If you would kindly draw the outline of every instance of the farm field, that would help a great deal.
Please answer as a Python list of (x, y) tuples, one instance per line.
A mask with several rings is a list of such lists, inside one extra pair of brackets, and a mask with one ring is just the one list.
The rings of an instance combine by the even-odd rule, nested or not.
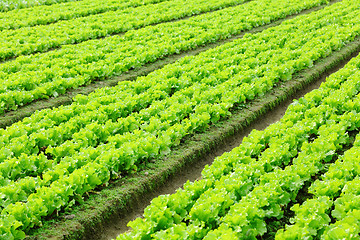
[[(219, 1), (189, 0), (147, 0), (117, 1), (82, 0), (74, 1), (0, 2), (0, 124), (0, 239), (7, 239), (207, 239), (360, 239), (359, 176), (359, 138), (360, 50), (360, 1), (292, 0), (229, 0)], [(184, 176), (165, 194), (156, 190), (177, 178), (177, 174), (191, 170), (202, 158), (210, 159), (198, 168), (189, 181)], [(146, 195), (152, 202), (141, 212), (146, 203), (133, 215), (132, 210)], [(275, 108), (285, 102), (292, 103), (282, 107), (284, 113), (277, 114), (274, 121), (267, 119)], [(115, 220), (125, 215), (134, 216), (129, 223)], [(253, 129), (255, 121), (265, 122), (259, 130)], [(304, 96), (291, 102), (302, 88)], [(110, 223), (119, 229), (109, 235)], [(322, 80), (321, 87), (311, 85)], [(228, 144), (232, 137), (235, 144)], [(215, 152), (218, 157), (209, 157)]]

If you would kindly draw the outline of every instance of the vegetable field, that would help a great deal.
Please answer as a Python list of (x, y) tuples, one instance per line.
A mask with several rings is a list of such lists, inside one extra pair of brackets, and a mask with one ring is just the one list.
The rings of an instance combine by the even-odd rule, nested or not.
[[(360, 0), (329, 1), (323, 0), (145, 0), (13, 1), (7, 0), (0, 3), (0, 122), (10, 118), (12, 122), (0, 129), (0, 239), (99, 239), (107, 224), (118, 215), (130, 213), (132, 204), (147, 193), (156, 193), (156, 188), (167, 184), (167, 179), (176, 177), (178, 172), (191, 168), (193, 163), (222, 147), (218, 143), (236, 135), (240, 128), (251, 130), (251, 123), (258, 120), (286, 99), (292, 99), (296, 91), (330, 74), (320, 86), (290, 104), (281, 119), (263, 130), (254, 130), (241, 141), (240, 145), (216, 158), (204, 168), (195, 181), (188, 181), (173, 193), (155, 197), (139, 217), (128, 223), (129, 231), (118, 231), (116, 239), (360, 239), (360, 55)], [(78, 94), (67, 104), (59, 106), (50, 104), (78, 89), (94, 89), (88, 94)], [(160, 61), (169, 63), (143, 75), (142, 70)], [(103, 87), (94, 87), (96, 82), (103, 82)], [(47, 101), (49, 107), (42, 109), (41, 104)], [(132, 74), (132, 78), (122, 78), (126, 74)], [(28, 117), (19, 119), (18, 114)]]

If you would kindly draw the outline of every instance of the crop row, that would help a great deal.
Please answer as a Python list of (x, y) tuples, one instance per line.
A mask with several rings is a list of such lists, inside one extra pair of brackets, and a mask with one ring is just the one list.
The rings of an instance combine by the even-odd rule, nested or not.
[[(321, 176), (321, 180), (314, 180), (307, 191), (314, 197), (307, 200), (302, 204), (296, 204), (290, 209), (296, 213), (292, 223), (286, 229), (278, 231), (275, 239), (310, 239), (320, 235), (322, 239), (354, 239), (358, 238), (360, 231), (360, 224), (359, 219), (356, 215), (347, 217), (347, 214), (352, 215), (360, 210), (356, 205), (360, 196), (353, 196), (359, 194), (360, 192), (354, 192), (348, 195), (350, 186), (355, 184), (359, 184), (360, 168), (359, 154), (360, 152), (360, 135), (353, 136), (349, 135), (354, 132), (358, 133), (358, 125), (349, 126), (349, 133), (346, 137), (350, 137), (349, 144), (345, 147), (350, 149), (345, 151), (343, 155), (338, 155), (335, 162), (329, 166), (327, 166), (328, 170)], [(342, 89), (334, 91), (334, 96), (338, 95), (338, 98), (328, 99), (322, 99), (326, 104), (334, 106), (339, 110), (337, 114), (346, 113), (351, 113), (350, 121), (358, 121), (359, 115), (360, 99), (358, 93), (360, 88), (359, 80), (360, 78), (360, 56), (348, 64), (346, 68), (333, 75), (328, 84), (329, 90), (334, 90), (332, 84), (336, 84), (340, 81), (346, 80), (342, 85)], [(358, 95), (354, 98), (351, 97), (354, 93)], [(317, 93), (321, 97), (321, 91)], [(331, 211), (332, 207), (335, 210)]]
[(24, 0), (26, 1), (20, 0), (2, 0), (0, 3), (0, 12), (5, 12), (10, 11), (16, 9), (20, 9), (32, 7), (37, 6), (46, 5), (50, 5), (64, 2), (73, 1), (77, 1), (75, 0)]
[(215, 0), (210, 1), (206, 0), (193, 0), (189, 1), (181, 0), (172, 0), (174, 1), (164, 2), (157, 4), (151, 4), (136, 8), (128, 8), (124, 10), (111, 11), (104, 13), (65, 21), (61, 21), (54, 24), (37, 26), (28, 28), (22, 28), (14, 30), (2, 30), (0, 38), (0, 43), (2, 47), (0, 50), (0, 60), (4, 60), (13, 57), (39, 52), (44, 52), (57, 47), (68, 44), (72, 44), (120, 33), (150, 25), (169, 21), (196, 14), (224, 8), (244, 2), (246, 0), (228, 0), (219, 2)]
[(75, 45), (64, 45), (60, 50), (28, 56), (21, 56), (14, 60), (0, 65), (0, 77), (3, 83), (0, 87), (0, 113), (9, 110), (13, 110), (22, 105), (38, 99), (46, 98), (65, 93), (67, 89), (85, 85), (92, 81), (118, 75), (130, 69), (138, 67), (166, 56), (228, 38), (245, 30), (269, 23), (275, 20), (315, 6), (327, 1), (324, 0), (308, 0), (304, 1), (300, 0), (293, 1), (260, 0), (249, 3), (176, 22), (163, 23), (155, 26), (150, 26), (137, 30), (130, 30), (122, 36), (113, 36), (102, 39), (88, 41)]
[[(229, 111), (234, 105), (246, 102), (262, 95), (279, 82), (291, 79), (294, 73), (312, 66), (313, 62), (342, 47), (344, 43), (354, 38), (359, 29), (355, 3), (343, 1), (316, 13), (299, 17), (254, 35), (248, 35), (243, 38), (216, 48), (194, 57), (188, 57), (133, 82), (121, 82), (117, 87), (101, 89), (88, 96), (78, 96), (73, 104), (56, 109), (37, 112), (33, 116), (0, 131), (1, 141), (0, 169), (1, 173), (2, 195), (0, 203), (2, 210), (0, 236), (24, 236), (23, 231), (38, 225), (42, 218), (65, 206), (70, 206), (80, 199), (84, 193), (100, 185), (107, 183), (110, 178), (117, 178), (129, 171), (136, 170), (137, 165), (149, 159), (156, 158), (170, 151), (171, 147), (177, 145), (184, 136), (206, 129), (210, 125), (229, 115)], [(320, 123), (330, 114), (326, 111), (322, 115), (318, 113)], [(308, 127), (315, 130), (320, 126), (311, 121)], [(301, 138), (293, 143), (301, 145)], [(330, 23), (328, 19), (330, 13), (333, 17)], [(333, 140), (341, 141), (341, 136)]]
[[(346, 151), (344, 155), (340, 156), (334, 164), (330, 165), (330, 168), (322, 178), (322, 180), (317, 180), (309, 187), (309, 192), (314, 194), (314, 198), (306, 200), (302, 205), (296, 204), (290, 209), (295, 212), (295, 216), (292, 222), (293, 224), (286, 227), (286, 230), (281, 230), (276, 234), (276, 239), (298, 239), (313, 238), (320, 234), (322, 239), (355, 239), (359, 236), (360, 230), (360, 219), (356, 216), (347, 216), (359, 211), (359, 205), (360, 191), (353, 192), (351, 185), (359, 187), (359, 177), (360, 173), (359, 168), (360, 162), (359, 155), (360, 151), (359, 147), (360, 139), (358, 134), (354, 146), (350, 150)], [(338, 220), (334, 223), (330, 224), (332, 218)], [(334, 205), (334, 209), (330, 214), (330, 210)], [(350, 220), (349, 224), (345, 223)]]
[[(360, 231), (359, 210), (360, 197), (359, 184), (359, 149), (360, 137), (359, 133), (360, 123), (360, 56), (351, 61), (341, 70), (330, 76), (322, 86), (290, 105), (283, 118), (263, 131), (253, 131), (240, 146), (217, 158), (211, 166), (207, 166), (203, 171), (201, 180), (187, 183), (173, 195), (162, 195), (154, 199), (144, 212), (144, 218), (139, 218), (129, 223), (133, 231), (119, 236), (117, 239), (254, 239), (267, 233), (267, 221), (281, 221), (288, 206), (295, 203), (299, 192), (307, 182), (312, 182), (314, 176), (325, 171), (323, 178), (312, 183), (308, 191), (315, 196), (301, 204), (296, 204), (290, 209), (296, 213), (290, 224), (276, 233), (276, 239), (312, 239), (321, 235), (321, 239), (357, 239)], [(355, 134), (354, 144), (350, 133)], [(333, 204), (334, 209), (329, 216)], [(338, 220), (331, 223), (332, 218)]]
[[(338, 221), (329, 225), (324, 229), (324, 233), (321, 238), (325, 240), (348, 239), (357, 239), (360, 234), (360, 191), (359, 193), (360, 179), (358, 175), (354, 180), (347, 182), (343, 189), (341, 196), (334, 201), (334, 209), (331, 213), (333, 217)], [(359, 154), (359, 152), (356, 153)]]
[(16, 29), (24, 27), (30, 27), (38, 25), (43, 25), (57, 22), (63, 20), (68, 20), (103, 13), (110, 11), (115, 11), (142, 6), (164, 2), (168, 0), (123, 0), (119, 1), (115, 0), (106, 0), (102, 1), (96, 0), (84, 0), (80, 1), (71, 1), (66, 3), (47, 6), (41, 6), (33, 8), (22, 9), (0, 13), (0, 31), (5, 30)]

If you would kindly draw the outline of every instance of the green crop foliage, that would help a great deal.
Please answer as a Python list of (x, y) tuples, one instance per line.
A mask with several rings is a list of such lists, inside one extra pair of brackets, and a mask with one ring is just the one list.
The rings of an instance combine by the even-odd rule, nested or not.
[[(170, 22), (129, 31), (121, 36), (117, 35), (100, 39), (86, 41), (76, 45), (63, 45), (59, 50), (27, 56), (21, 56), (12, 61), (4, 62), (0, 67), (0, 78), (3, 83), (0, 87), (0, 113), (11, 110), (15, 110), (20, 106), (38, 99), (44, 99), (64, 94), (66, 90), (85, 85), (97, 80), (101, 80), (119, 75), (131, 69), (139, 67), (167, 56), (189, 50), (227, 38), (258, 26), (264, 25), (306, 9), (326, 3), (325, 0), (288, 1), (260, 0), (214, 12), (175, 22)], [(52, 41), (46, 40), (41, 48), (49, 49)], [(29, 51), (33, 53), (34, 46), (29, 46)], [(283, 69), (278, 71), (287, 71)]]
[[(39, 226), (44, 217), (82, 200), (85, 193), (137, 169), (142, 163), (166, 154), (187, 135), (205, 131), (210, 126), (229, 116), (233, 107), (261, 97), (280, 83), (289, 81), (299, 71), (311, 68), (315, 62), (340, 49), (360, 34), (360, 11), (358, 1), (343, 1), (311, 14), (300, 16), (259, 33), (246, 35), (242, 38), (192, 57), (187, 57), (134, 81), (120, 82), (116, 87), (99, 89), (87, 96), (78, 95), (71, 105), (37, 112), (22, 121), (0, 130), (0, 237), (4, 239), (22, 239), (27, 230)], [(318, 90), (312, 92), (290, 106), (282, 120), (263, 131), (253, 131), (239, 147), (217, 159), (211, 167), (206, 167), (203, 172), (203, 179), (186, 185), (174, 194), (156, 198), (145, 211), (144, 217), (129, 224), (135, 230), (118, 239), (153, 238), (157, 239), (196, 238), (214, 239), (255, 238), (267, 232), (266, 218), (282, 218), (284, 207), (293, 202), (302, 186), (315, 175), (326, 169), (340, 150), (351, 141), (347, 133), (360, 127), (359, 74), (360, 58), (356, 58), (331, 78)], [(293, 208), (297, 215), (294, 219), (294, 229), (307, 226), (306, 209), (318, 205), (314, 223), (304, 234), (340, 234), (337, 225), (330, 227), (326, 215), (332, 204), (332, 195), (340, 194), (333, 190), (328, 190), (330, 195), (321, 195)], [(273, 19), (294, 13), (288, 2), (276, 1), (277, 9), (270, 3), (268, 11), (275, 11)], [(339, 199), (335, 206), (334, 217), (346, 219), (341, 226), (356, 221)], [(6, 69), (20, 73), (32, 64), (17, 65), (16, 61), (28, 59), (33, 57), (22, 57), (9, 64), (15, 67)], [(88, 56), (83, 59), (96, 59), (103, 64), (108, 60), (102, 55)], [(313, 183), (312, 191), (321, 193), (315, 188), (322, 183)], [(288, 227), (277, 234), (287, 234), (292, 228)], [(252, 24), (264, 19), (250, 18)], [(207, 21), (200, 23), (210, 28)], [(71, 76), (66, 79), (71, 83)], [(310, 141), (311, 136), (317, 137)]]

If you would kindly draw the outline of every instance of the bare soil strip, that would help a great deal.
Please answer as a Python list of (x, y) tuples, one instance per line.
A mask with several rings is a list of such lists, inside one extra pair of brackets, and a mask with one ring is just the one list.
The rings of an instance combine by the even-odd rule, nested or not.
[[(135, 80), (137, 77), (146, 75), (168, 64), (170, 64), (185, 56), (193, 56), (210, 49), (242, 37), (248, 33), (255, 33), (260, 32), (271, 27), (277, 26), (286, 20), (294, 18), (300, 15), (308, 14), (308, 13), (322, 9), (328, 5), (321, 6), (306, 10), (294, 15), (292, 15), (274, 22), (270, 24), (255, 28), (232, 37), (228, 39), (219, 41), (215, 43), (209, 44), (192, 50), (169, 56), (160, 59), (153, 63), (146, 64), (139, 68), (133, 69), (119, 76), (100, 81), (96, 81), (88, 85), (75, 89), (69, 89), (66, 93), (55, 98), (52, 98), (35, 101), (29, 104), (20, 107), (16, 110), (7, 112), (0, 115), (0, 128), (4, 128), (31, 115), (33, 113), (38, 110), (72, 104), (71, 103), (73, 98), (78, 94), (82, 94), (86, 95), (92, 92), (98, 88), (115, 86), (118, 82)], [(329, 4), (333, 4), (342, 0), (334, 0)]]

